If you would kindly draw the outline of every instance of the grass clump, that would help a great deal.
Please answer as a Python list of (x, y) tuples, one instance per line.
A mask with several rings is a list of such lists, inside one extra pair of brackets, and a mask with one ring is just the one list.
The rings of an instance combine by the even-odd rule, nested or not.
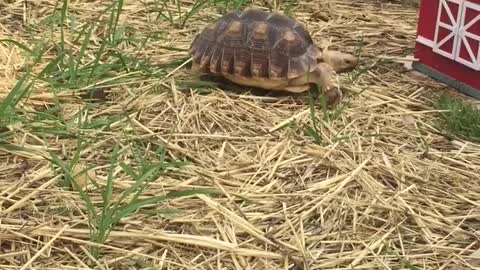
[(440, 114), (440, 126), (445, 129), (448, 133), (466, 140), (476, 142), (480, 142), (480, 110), (473, 105), (465, 102), (457, 98), (455, 98), (446, 94), (442, 94), (435, 102), (435, 108), (442, 111)]
[[(27, 71), (0, 103), (0, 150), (25, 151), (29, 148), (14, 145), (6, 141), (14, 136), (15, 129), (10, 127), (15, 124), (24, 124), (24, 130), (44, 143), (46, 150), (43, 156), (53, 171), (63, 175), (63, 182), (59, 183), (64, 189), (78, 191), (78, 198), (85, 208), (86, 223), (88, 227), (90, 241), (100, 244), (104, 244), (113, 230), (122, 220), (139, 212), (149, 215), (166, 215), (179, 212), (175, 209), (157, 209), (158, 205), (171, 200), (202, 194), (206, 195), (211, 194), (213, 190), (193, 189), (176, 191), (159, 195), (146, 194), (151, 183), (161, 180), (165, 173), (173, 169), (180, 169), (189, 164), (182, 161), (168, 161), (166, 148), (159, 146), (156, 151), (146, 150), (151, 147), (127, 140), (113, 143), (102, 150), (110, 153), (106, 158), (107, 175), (105, 180), (101, 181), (89, 174), (94, 168), (85, 164), (92, 163), (91, 158), (86, 157), (85, 150), (115, 132), (110, 126), (124, 120), (124, 113), (118, 112), (112, 115), (91, 116), (92, 111), (100, 109), (94, 104), (87, 101), (94, 91), (124, 82), (163, 76), (170, 66), (182, 63), (185, 59), (175, 60), (170, 63), (161, 63), (154, 67), (148, 60), (140, 58), (140, 53), (149, 41), (149, 37), (129, 36), (119, 21), (120, 15), (124, 8), (124, 0), (113, 1), (101, 14), (110, 13), (106, 22), (99, 19), (94, 20), (92, 24), (79, 25), (69, 9), (69, 0), (58, 1), (56, 8), (49, 17), (51, 31), (60, 33), (59, 40), (40, 39), (39, 45), (26, 45), (11, 39), (0, 39), (1, 43), (14, 45), (23, 50), (31, 61), (24, 67)], [(65, 91), (75, 92), (79, 90), (87, 91), (91, 95), (80, 95), (85, 102), (71, 117), (62, 113), (69, 104), (65, 104), (55, 97)], [(39, 85), (54, 96), (50, 103), (37, 111), (22, 106), (22, 102), (29, 100), (30, 95)], [(77, 141), (74, 153), (65, 152), (61, 154), (52, 148), (56, 140), (61, 140), (67, 143)], [(96, 260), (103, 251), (97, 246), (92, 246), (90, 252)], [(36, 65), (48, 58), (48, 52), (52, 53), (47, 64), (39, 70)], [(120, 180), (132, 183), (126, 188), (117, 184)], [(123, 50), (128, 45), (134, 48), (130, 54)], [(188, 16), (184, 16), (181, 22), (186, 23)], [(134, 141), (143, 140), (136, 137)]]
[[(124, 152), (117, 143), (112, 149), (111, 158), (105, 184), (99, 183), (87, 173), (88, 167), (81, 172), (75, 169), (81, 163), (79, 150), (77, 150), (74, 157), (68, 162), (63, 161), (57, 154), (51, 153), (50, 161), (54, 168), (59, 168), (64, 175), (64, 186), (68, 189), (72, 188), (78, 192), (87, 209), (88, 223), (91, 241), (100, 244), (104, 244), (110, 233), (121, 220), (141, 211), (145, 208), (151, 208), (170, 200), (202, 194), (206, 195), (212, 194), (213, 190), (191, 190), (175, 191), (164, 195), (152, 196), (145, 196), (144, 192), (150, 184), (160, 179), (168, 170), (181, 168), (189, 163), (183, 162), (166, 160), (166, 150), (162, 147), (158, 148), (151, 159), (141, 154), (136, 154), (132, 165), (120, 160)], [(134, 183), (123, 190), (116, 187), (115, 183), (122, 174)], [(179, 212), (169, 209), (165, 210), (151, 209), (146, 211), (147, 215), (166, 215)], [(97, 260), (102, 250), (97, 246), (92, 246), (91, 251), (92, 256)], [(86, 192), (86, 187), (90, 182), (93, 186), (92, 190)], [(94, 194), (100, 194), (102, 199), (98, 200), (93, 198)], [(78, 148), (82, 148), (81, 141)], [(132, 152), (137, 151), (132, 148)]]

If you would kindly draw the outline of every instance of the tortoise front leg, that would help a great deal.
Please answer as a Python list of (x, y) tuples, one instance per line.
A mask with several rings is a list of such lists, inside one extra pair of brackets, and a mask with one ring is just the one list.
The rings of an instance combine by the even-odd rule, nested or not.
[(326, 99), (327, 106), (331, 108), (335, 107), (339, 104), (343, 97), (343, 95), (340, 89), (339, 84), (338, 76), (334, 69), (329, 65), (325, 63), (320, 63), (312, 79), (312, 83), (314, 83), (318, 85), (323, 95)]

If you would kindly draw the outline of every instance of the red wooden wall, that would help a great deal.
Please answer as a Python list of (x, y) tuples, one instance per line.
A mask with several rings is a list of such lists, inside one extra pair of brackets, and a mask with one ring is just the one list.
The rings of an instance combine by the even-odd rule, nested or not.
[[(451, 77), (472, 87), (480, 90), (480, 72), (468, 67), (463, 64), (433, 52), (431, 47), (425, 45), (417, 42), (415, 50), (415, 57), (421, 60), (419, 61), (439, 72)], [(422, 0), (420, 6), (417, 32), (417, 36), (421, 36), (429, 40), (434, 40), (437, 13), (440, 4), (440, 0)], [(467, 10), (465, 18), (467, 22), (479, 15), (480, 11)], [(480, 36), (480, 21), (477, 21), (474, 25), (469, 28), (469, 32), (473, 33)], [(472, 39), (467, 38), (468, 42), (472, 50), (477, 54), (480, 44)], [(460, 46), (460, 58), (471, 59), (464, 45)], [(455, 19), (458, 11), (458, 4), (450, 3), (449, 5)], [(447, 14), (441, 14), (440, 20), (445, 23), (450, 24), (450, 20)], [(453, 39), (440, 47), (449, 50), (453, 45)], [(441, 30), (438, 37), (444, 37), (450, 32)], [(474, 3), (480, 5), (480, 0), (466, 0), (464, 1)]]
[(440, 2), (439, 0), (422, 0), (421, 2), (419, 14), (417, 35), (423, 36), (430, 40), (434, 40), (435, 28), (437, 12)]

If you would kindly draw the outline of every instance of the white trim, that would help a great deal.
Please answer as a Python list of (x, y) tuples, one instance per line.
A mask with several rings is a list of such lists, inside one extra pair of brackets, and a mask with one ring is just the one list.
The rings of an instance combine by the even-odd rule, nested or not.
[[(480, 13), (465, 25), (466, 13), (468, 9), (478, 11), (480, 12), (480, 5), (469, 2), (464, 2), (461, 6), (461, 18), (459, 18), (460, 24), (458, 34), (459, 38), (457, 42), (456, 47), (458, 48), (455, 54), (455, 60), (475, 70), (480, 71), (480, 36), (477, 35), (468, 31), (471, 26), (472, 26), (480, 20)], [(477, 52), (473, 52), (469, 42), (468, 43), (467, 37), (470, 38), (479, 43), (479, 47)], [(463, 44), (468, 53), (470, 59), (468, 60), (460, 57), (460, 53)]]
[(477, 66), (468, 61), (463, 59), (464, 58), (457, 58), (455, 61), (464, 65), (476, 71), (480, 71), (480, 68)]
[[(471, 33), (467, 31), (466, 31), (462, 34), (465, 36), (475, 40), (480, 41), (480, 35), (478, 35)], [(480, 14), (479, 17), (480, 19)]]
[[(480, 63), (480, 47), (479, 50), (477, 59), (477, 63)], [(477, 68), (477, 70), (478, 70), (478, 69)]]
[(446, 24), (446, 23), (440, 21), (437, 26), (440, 26), (449, 30), (454, 31), (455, 31), (455, 26)]
[(475, 63), (476, 61), (476, 55), (474, 55), (474, 53), (470, 45), (470, 44), (465, 36), (462, 36), (462, 41), (464, 42), (465, 48), (466, 48), (471, 60)]
[(432, 48), (434, 47), (434, 41), (431, 40), (425, 37), (418, 35), (416, 39), (417, 42), (429, 47)]
[(477, 63), (480, 68), (480, 43), (479, 45), (477, 59)]
[[(456, 33), (453, 31), (446, 36), (440, 41), (436, 44), (436, 47), (439, 48), (442, 46), (449, 40), (453, 37), (453, 38), (457, 38), (455, 37)], [(455, 45), (456, 44), (453, 44), (453, 48)], [(455, 48), (452, 49), (452, 50), (453, 51)]]
[[(453, 15), (451, 10), (447, 3), (447, 1), (443, 0), (441, 2), (441, 6), (443, 6), (446, 12), (448, 17), (449, 17), (450, 23), (453, 25), (455, 25), (457, 21)], [(438, 20), (440, 21), (441, 17), (441, 13), (440, 11)]]
[(434, 52), (443, 56), (450, 59), (451, 60), (455, 60), (455, 57), (453, 53), (454, 52), (450, 53), (448, 52), (439, 48), (435, 48), (434, 46), (433, 50)]
[[(416, 42), (432, 48), (432, 51), (438, 54), (464, 65), (477, 71), (480, 71), (480, 35), (468, 31), (470, 27), (480, 21), (480, 13), (465, 25), (465, 22), (467, 9), (472, 9), (480, 12), (480, 5), (462, 0), (439, 0), (440, 4), (438, 8), (435, 28), (434, 39), (432, 40), (420, 35), (417, 35)], [(452, 39), (453, 39), (453, 46), (451, 52), (439, 48)], [(478, 52), (473, 51), (467, 38), (479, 42)], [(470, 61), (462, 58), (460, 56), (462, 44), (470, 57)], [(448, 3), (458, 4), (458, 8), (456, 20)], [(451, 32), (441, 40), (439, 40), (440, 28)], [(445, 10), (451, 24), (441, 21), (442, 12)]]
[[(480, 11), (480, 5), (475, 4), (470, 2), (466, 2), (465, 4), (464, 2), (464, 7), (463, 16), (465, 16), (466, 10), (467, 8), (475, 10)], [(480, 14), (479, 14), (466, 25), (464, 25), (464, 28), (469, 28), (478, 21), (480, 20)]]
[[(464, 42), (459, 42), (459, 50), (457, 50), (457, 54), (455, 60), (456, 61), (461, 63), (467, 66), (476, 70), (477, 69), (476, 64), (476, 57), (474, 56), (471, 48), (470, 45), (466, 39), (465, 36), (462, 36), (461, 39)], [(464, 45), (465, 48), (469, 57), (470, 57), (470, 61), (469, 61), (466, 59), (460, 57), (461, 45)]]
[[(457, 53), (457, 48), (456, 44), (458, 43), (458, 21), (460, 18), (460, 11), (464, 2), (461, 0), (440, 0), (440, 4), (437, 11), (436, 26), (435, 30), (434, 45), (432, 50), (436, 53), (448, 58), (452, 60), (455, 60)], [(451, 53), (440, 48), (444, 44), (453, 38), (453, 44)], [(456, 15), (456, 21), (448, 4), (448, 2), (458, 4), (459, 8)], [(451, 31), (451, 33), (439, 41), (439, 32), (441, 27)], [(441, 21), (442, 11), (444, 10), (446, 11), (452, 25), (449, 25)]]

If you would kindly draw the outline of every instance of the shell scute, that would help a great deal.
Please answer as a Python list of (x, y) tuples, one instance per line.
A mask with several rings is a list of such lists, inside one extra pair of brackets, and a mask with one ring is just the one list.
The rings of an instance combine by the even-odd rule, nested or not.
[(200, 65), (202, 69), (207, 68), (210, 63), (212, 56), (216, 48), (215, 46), (210, 46), (212, 47), (208, 47), (203, 54), (200, 60)]
[(209, 68), (210, 72), (214, 74), (219, 74), (221, 71), (220, 66), (221, 68), (221, 62), (223, 51), (221, 47), (219, 46), (217, 46), (214, 50), (210, 59), (210, 63)]
[(235, 48), (225, 47), (224, 46), (221, 61), (221, 67), (220, 69), (222, 74), (232, 74), (234, 69), (234, 58)]
[(296, 32), (298, 36), (302, 39), (308, 44), (312, 44), (314, 43), (312, 38), (310, 34), (308, 33), (303, 25), (299, 23), (296, 23), (292, 30)]
[(215, 23), (207, 27), (192, 42), (191, 49), (193, 61), (199, 64), (211, 73), (237, 76), (247, 78), (262, 78), (274, 80), (284, 80), (300, 76), (315, 68), (322, 53), (314, 46), (313, 41), (303, 25), (294, 21), (287, 16), (255, 9), (248, 9), (241, 12), (231, 12), (225, 15)]
[(247, 77), (251, 77), (251, 58), (250, 60), (251, 55), (248, 49), (246, 48), (237, 48), (235, 49), (234, 58), (234, 75), (239, 76)]
[(317, 47), (310, 46), (305, 53), (297, 57), (288, 57), (289, 61), (288, 62), (288, 67), (287, 78), (294, 78), (317, 69), (318, 59), (320, 52)]
[(291, 57), (289, 58), (288, 67), (288, 75), (287, 73), (288, 78), (294, 78), (300, 76), (305, 73), (308, 69), (308, 65), (303, 57)]
[(275, 44), (272, 49), (280, 54), (292, 57), (298, 57), (304, 54), (307, 50), (308, 44), (304, 42), (304, 41), (296, 32), (289, 29), (285, 29), (279, 32), (279, 36)]
[(289, 57), (285, 55), (277, 54), (272, 54), (270, 58), (270, 61), (269, 76), (271, 79), (278, 80), (284, 78), (286, 78), (288, 74), (288, 69)]
[(235, 48), (239, 48), (244, 46), (244, 44), (243, 39), (244, 41), (245, 28), (244, 23), (243, 25), (241, 21), (236, 20), (229, 22), (222, 34), (220, 34), (217, 40), (222, 46), (227, 47)]
[(203, 37), (199, 36), (198, 36), (195, 41), (193, 47), (192, 45), (192, 50), (193, 54), (192, 55), (193, 61), (199, 63), (204, 53), (210, 45), (212, 43), (206, 42), (204, 42), (200, 39)]
[(217, 26), (217, 24), (211, 24), (207, 26), (201, 35), (202, 38), (210, 42), (215, 42), (216, 38)]
[(259, 22), (254, 22), (250, 24), (247, 29), (247, 36), (246, 45), (249, 49), (265, 51), (265, 53), (269, 53), (275, 41), (275, 35), (276, 33), (274, 28), (269, 24), (260, 20)]
[(265, 78), (267, 78), (269, 73), (269, 55), (261, 52), (252, 52), (251, 55), (251, 73), (252, 77)]
[(250, 22), (257, 21), (266, 21), (270, 14), (264, 11), (258, 9), (250, 8), (245, 10), (244, 10), (240, 16), (239, 16), (242, 20)]
[(290, 18), (284, 15), (283, 15), (272, 13), (267, 17), (266, 21), (270, 23), (270, 24), (280, 28), (290, 28), (290, 29), (294, 27), (296, 23)]

